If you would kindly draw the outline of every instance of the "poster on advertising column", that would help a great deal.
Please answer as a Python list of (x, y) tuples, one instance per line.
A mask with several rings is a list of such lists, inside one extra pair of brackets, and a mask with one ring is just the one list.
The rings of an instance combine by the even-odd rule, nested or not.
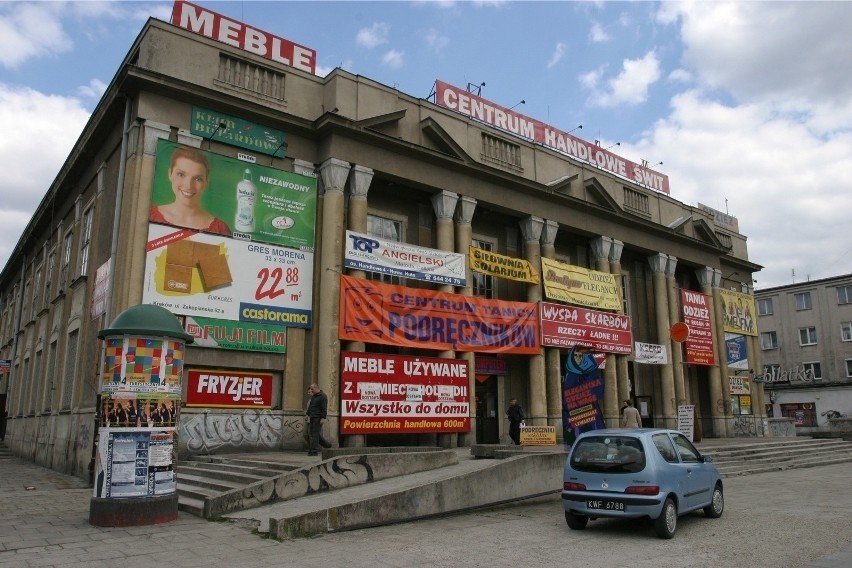
[(469, 432), (470, 426), (469, 367), (467, 361), (462, 360), (369, 353), (344, 352), (342, 356), (341, 389), (341, 416), (340, 427), (343, 434), (414, 433)]
[(685, 353), (684, 362), (688, 364), (704, 365), (709, 366), (715, 365), (715, 360), (713, 338), (710, 315), (710, 297), (704, 294), (687, 290), (681, 290), (681, 296), (683, 316), (683, 322), (689, 326), (689, 335), (684, 343)]

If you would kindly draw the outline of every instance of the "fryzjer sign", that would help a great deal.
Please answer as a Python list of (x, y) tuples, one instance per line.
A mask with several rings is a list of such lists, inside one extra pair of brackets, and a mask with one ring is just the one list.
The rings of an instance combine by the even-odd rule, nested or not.
[(457, 432), (470, 431), (469, 367), (467, 361), (462, 360), (369, 353), (343, 353), (341, 370), (341, 415), (340, 426), (342, 434)]
[(620, 157), (596, 145), (571, 135), (546, 124), (491, 102), (463, 89), (458, 88), (441, 81), (436, 81), (436, 103), (440, 105), (500, 129), (530, 140), (556, 151), (633, 181), (650, 189), (669, 194), (669, 182), (668, 177), (651, 169)]
[(193, 369), (187, 371), (186, 406), (196, 406), (241, 408), (268, 408), (272, 406), (273, 375), (269, 373), (246, 372), (227, 370)]
[(176, 0), (173, 9), (171, 19), (172, 24), (196, 33), (250, 52), (270, 60), (285, 64), (304, 71), (315, 73), (316, 63), (316, 52), (311, 49), (229, 18), (197, 5), (181, 0)]
[(695, 364), (711, 366), (715, 364), (715, 360), (710, 315), (710, 304), (708, 295), (686, 290), (681, 290), (683, 315), (683, 320), (689, 327), (690, 331), (689, 336), (684, 343), (686, 352), (685, 362), (689, 364)]
[(542, 341), (542, 346), (570, 348), (576, 345), (588, 347), (594, 351), (619, 354), (630, 354), (632, 350), (632, 334), (630, 317), (623, 314), (614, 314), (556, 304), (542, 302), (540, 306)]
[(538, 315), (537, 305), (532, 303), (492, 300), (471, 296), (385, 284), (343, 275), (340, 280), (340, 300), (339, 339), (426, 349), (492, 353), (540, 354)]

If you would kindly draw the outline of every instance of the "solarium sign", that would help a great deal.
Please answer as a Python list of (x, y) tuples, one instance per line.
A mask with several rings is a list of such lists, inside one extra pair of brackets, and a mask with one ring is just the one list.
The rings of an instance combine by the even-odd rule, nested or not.
[(436, 81), (436, 104), (455, 111), (500, 129), (530, 140), (556, 151), (633, 181), (650, 189), (670, 194), (668, 177), (649, 168), (624, 159), (596, 145), (571, 135), (539, 121), (498, 105), (464, 90), (440, 81)]
[(175, 0), (170, 23), (193, 32), (295, 68), (315, 74), (316, 64), (316, 54), (314, 50), (234, 20), (194, 4), (180, 0)]

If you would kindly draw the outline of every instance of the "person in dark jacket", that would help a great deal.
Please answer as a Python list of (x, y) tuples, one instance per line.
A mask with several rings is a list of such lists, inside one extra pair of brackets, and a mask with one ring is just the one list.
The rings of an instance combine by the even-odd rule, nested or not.
[(327, 417), (328, 400), (326, 395), (315, 382), (308, 389), (308, 394), (310, 397), (305, 414), (306, 421), (309, 422), (309, 448), (308, 455), (313, 456), (318, 455), (319, 447), (330, 448), (331, 444), (322, 436), (322, 426)]
[(509, 434), (515, 445), (520, 445), (520, 428), (521, 424), (525, 419), (525, 415), (522, 407), (518, 404), (516, 399), (512, 398), (506, 412), (506, 415), (510, 423)]

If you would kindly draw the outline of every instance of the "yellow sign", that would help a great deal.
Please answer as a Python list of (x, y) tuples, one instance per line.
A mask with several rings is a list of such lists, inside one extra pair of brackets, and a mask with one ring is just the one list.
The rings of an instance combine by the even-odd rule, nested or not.
[(607, 310), (620, 310), (622, 306), (620, 290), (615, 275), (607, 273), (595, 271), (549, 259), (541, 258), (545, 297), (572, 304)]
[(471, 246), (469, 246), (469, 266), (471, 270), (483, 273), (492, 276), (505, 279), (537, 284), (540, 280), (538, 271), (526, 260), (502, 255)]
[(555, 426), (525, 426), (520, 428), (520, 444), (523, 446), (539, 446), (556, 445), (556, 430)]
[(754, 336), (758, 335), (755, 317), (756, 312), (754, 297), (750, 295), (728, 290), (720, 290), (725, 332)]

